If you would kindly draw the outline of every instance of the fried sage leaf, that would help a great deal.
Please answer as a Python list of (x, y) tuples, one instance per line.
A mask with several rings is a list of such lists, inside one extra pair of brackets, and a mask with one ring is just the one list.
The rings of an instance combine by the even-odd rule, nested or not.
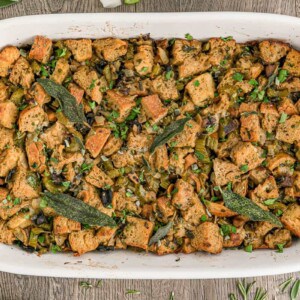
[(86, 224), (94, 226), (107, 226), (112, 227), (117, 226), (115, 222), (112, 218), (93, 207), (78, 199), (69, 195), (61, 193), (54, 194), (49, 192), (45, 192), (45, 197), (46, 195), (48, 205), (54, 209), (58, 214), (68, 218), (79, 222), (83, 224)]
[(166, 236), (172, 227), (173, 226), (173, 222), (169, 222), (168, 224), (164, 226), (159, 228), (156, 232), (151, 238), (149, 242), (149, 246), (150, 246), (155, 243), (156, 243)]
[(19, 2), (19, 0), (0, 0), (0, 8), (3, 8), (9, 6), (13, 4), (15, 4)]
[(254, 203), (254, 202), (247, 198), (228, 190), (220, 190), (226, 207), (239, 214), (246, 216), (253, 221), (266, 221), (274, 224), (282, 228), (282, 224), (276, 216), (270, 212), (264, 210)]
[(68, 90), (64, 87), (60, 85), (49, 79), (37, 79), (38, 83), (42, 85), (42, 86), (49, 95), (54, 98), (58, 100), (62, 109), (63, 112), (68, 119), (72, 122), (79, 123), (83, 124), (87, 122), (84, 113), (82, 104), (78, 104), (74, 96), (70, 94)]
[(191, 118), (188, 117), (181, 119), (174, 122), (167, 126), (162, 134), (158, 135), (154, 140), (151, 146), (150, 147), (150, 153), (153, 153), (157, 147), (158, 147), (166, 143), (167, 142), (172, 138), (183, 130), (185, 125), (190, 119)]

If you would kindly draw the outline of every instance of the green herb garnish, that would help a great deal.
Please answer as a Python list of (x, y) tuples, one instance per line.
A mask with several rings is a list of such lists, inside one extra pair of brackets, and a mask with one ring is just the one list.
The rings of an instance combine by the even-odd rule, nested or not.
[(79, 222), (85, 224), (101, 226), (105, 226), (114, 227), (116, 224), (112, 218), (93, 207), (80, 200), (69, 195), (60, 193), (54, 194), (47, 191), (45, 194), (49, 206), (53, 208), (57, 213), (68, 218)]
[(286, 113), (282, 113), (280, 117), (279, 123), (283, 123), (287, 120), (288, 116)]
[(236, 72), (238, 73), (233, 74), (232, 78), (236, 81), (240, 82), (243, 81), (244, 75), (240, 73)]
[(224, 190), (219, 189), (223, 197), (224, 202), (225, 206), (237, 213), (246, 216), (253, 221), (266, 221), (276, 225), (279, 227), (283, 227), (280, 221), (275, 215), (268, 211), (266, 211), (261, 208), (249, 199), (226, 189)]
[(158, 147), (165, 144), (166, 143), (172, 138), (178, 134), (183, 130), (185, 125), (190, 119), (191, 118), (187, 117), (182, 119), (181, 119), (174, 122), (167, 126), (163, 132), (163, 133), (157, 136), (156, 137), (150, 147), (150, 153), (153, 153), (157, 147)]
[(85, 124), (87, 121), (84, 114), (83, 107), (81, 104), (78, 104), (74, 96), (70, 94), (68, 90), (64, 87), (60, 85), (49, 79), (37, 79), (37, 82), (40, 83), (47, 93), (52, 97), (58, 100), (58, 102), (59, 102), (63, 112), (68, 119), (72, 122), (78, 123)]
[(165, 237), (168, 233), (172, 227), (173, 226), (173, 222), (169, 222), (168, 224), (164, 226), (159, 228), (156, 232), (151, 238), (149, 242), (149, 246), (150, 246), (155, 243), (156, 243)]

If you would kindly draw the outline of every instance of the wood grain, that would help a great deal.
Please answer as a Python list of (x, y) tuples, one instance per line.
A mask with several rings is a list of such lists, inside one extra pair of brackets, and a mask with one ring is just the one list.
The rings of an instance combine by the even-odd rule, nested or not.
[[(82, 279), (69, 279), (23, 276), (0, 272), (0, 300), (54, 300), (85, 299), (94, 300), (98, 299), (109, 300), (129, 299), (156, 300), (168, 300), (173, 290), (175, 300), (223, 300), (228, 299), (228, 294), (233, 292), (238, 295), (236, 287), (237, 279), (213, 280), (103, 280), (101, 287), (96, 287), (98, 279), (87, 280), (95, 287), (88, 289), (79, 286)], [(247, 11), (277, 13), (295, 16), (300, 16), (300, 0), (181, 0), (142, 0), (138, 5), (123, 5), (115, 9), (104, 9), (98, 0), (22, 0), (22, 2), (4, 9), (0, 10), (0, 20), (16, 16), (53, 13), (98, 12), (145, 12), (172, 11), (176, 12), (183, 11)], [(286, 275), (252, 278), (247, 279), (247, 282), (256, 281), (252, 294), (253, 295), (256, 287), (266, 288), (269, 292), (267, 299), (282, 300), (289, 299), (288, 293), (281, 294), (278, 289), (278, 285), (291, 276), (296, 278), (300, 274), (286, 274)], [(127, 289), (135, 289), (140, 291), (141, 295), (126, 295)]]

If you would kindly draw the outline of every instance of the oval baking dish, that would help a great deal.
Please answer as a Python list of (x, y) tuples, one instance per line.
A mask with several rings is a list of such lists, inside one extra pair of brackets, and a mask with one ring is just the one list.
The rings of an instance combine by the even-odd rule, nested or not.
[[(195, 38), (203, 40), (213, 37), (232, 36), (239, 42), (266, 39), (278, 39), (289, 43), (296, 48), (300, 48), (299, 34), (300, 30), (300, 20), (294, 17), (266, 14), (244, 13), (229, 13), (206, 13), (106, 14), (78, 14), (29, 16), (0, 21), (0, 48), (9, 45), (22, 45), (32, 43), (34, 36), (39, 35), (47, 36), (52, 39), (116, 37), (127, 38), (149, 33), (152, 38), (161, 38), (184, 37), (187, 32)], [(296, 271), (300, 270), (299, 256), (300, 252), (299, 240), (281, 254), (271, 250), (260, 250), (250, 253), (240, 250), (229, 250), (215, 256), (199, 252), (194, 254), (174, 254), (161, 257), (145, 253), (137, 253), (129, 251), (99, 252), (88, 253), (80, 257), (75, 257), (71, 254), (46, 254), (39, 257), (34, 254), (28, 254), (15, 247), (0, 244), (0, 271), (31, 275), (65, 277), (153, 279), (159, 279), (163, 278), (176, 279), (242, 277), (268, 275)]]

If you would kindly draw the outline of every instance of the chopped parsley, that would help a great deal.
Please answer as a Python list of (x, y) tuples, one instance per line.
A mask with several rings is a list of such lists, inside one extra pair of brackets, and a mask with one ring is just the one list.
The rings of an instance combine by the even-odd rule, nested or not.
[(199, 80), (195, 80), (193, 84), (195, 87), (198, 87), (200, 84)]
[(241, 166), (240, 169), (242, 172), (247, 172), (248, 170), (249, 169), (247, 164), (245, 164)]
[(282, 113), (280, 117), (279, 123), (283, 123), (287, 120), (288, 116), (286, 113)]
[(288, 71), (286, 70), (281, 69), (278, 74), (278, 77), (277, 78), (280, 83), (283, 83), (285, 80), (286, 82), (286, 80), (288, 76)]
[(242, 82), (244, 77), (244, 75), (238, 72), (234, 73), (232, 77), (235, 81)]
[(190, 41), (193, 40), (193, 36), (188, 33), (186, 33), (185, 36), (186, 39)]

